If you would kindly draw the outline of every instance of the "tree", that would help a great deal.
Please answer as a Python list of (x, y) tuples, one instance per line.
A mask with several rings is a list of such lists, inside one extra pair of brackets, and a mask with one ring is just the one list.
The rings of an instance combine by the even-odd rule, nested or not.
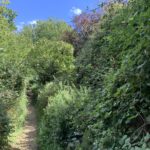
[(43, 83), (53, 80), (55, 76), (56, 77), (58, 78), (64, 75), (66, 75), (72, 72), (74, 67), (73, 66), (73, 48), (71, 45), (61, 41), (51, 41), (47, 39), (41, 39), (36, 43), (34, 47), (28, 55), (28, 57), (27, 62), (30, 67), (30, 68), (34, 70), (38, 76), (40, 81)]
[(47, 38), (46, 39), (55, 41), (58, 40), (58, 41), (62, 40), (62, 36), (64, 32), (68, 30), (68, 31), (72, 29), (64, 22), (59, 21), (55, 21), (50, 19), (46, 21), (38, 21), (36, 25), (34, 27), (33, 25), (33, 30), (32, 34), (33, 34), (34, 41), (37, 41), (43, 38)]
[(95, 31), (97, 27), (97, 23), (99, 22), (101, 15), (102, 14), (98, 11), (92, 11), (88, 12), (84, 12), (80, 15), (78, 15), (73, 18), (73, 22), (75, 29), (79, 35), (83, 38), (87, 39), (87, 37)]
[(5, 18), (8, 22), (10, 29), (12, 30), (16, 29), (14, 24), (14, 20), (16, 17), (16, 13), (11, 9), (7, 8), (7, 6), (9, 3), (9, 1), (5, 0), (1, 0), (0, 3), (0, 16)]
[(72, 21), (73, 21), (74, 30), (68, 31), (65, 32), (63, 37), (65, 41), (71, 43), (74, 47), (75, 48), (74, 55), (76, 56), (78, 55), (80, 50), (81, 50), (85, 43), (88, 39), (90, 36), (91, 35), (95, 32), (98, 27), (98, 23), (100, 20), (101, 14), (99, 10), (97, 11), (90, 11), (84, 12), (80, 15), (75, 16)]

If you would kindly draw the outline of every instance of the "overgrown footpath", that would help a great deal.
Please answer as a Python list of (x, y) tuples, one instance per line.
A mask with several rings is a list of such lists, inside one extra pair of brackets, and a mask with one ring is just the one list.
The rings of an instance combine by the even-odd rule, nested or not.
[(11, 150), (37, 150), (37, 146), (36, 139), (37, 139), (36, 132), (37, 127), (36, 116), (35, 108), (30, 104), (28, 107), (28, 111), (24, 127), (23, 126), (22, 132), (15, 137), (13, 137), (17, 140), (11, 145)]
[(0, 13), (0, 18), (1, 22), (0, 27), (2, 30), (0, 33), (0, 94), (1, 101), (0, 106), (0, 149), (7, 150), (9, 141), (8, 137), (19, 129), (25, 124), (25, 129), (28, 125), (24, 123), (27, 112), (27, 93), (34, 100), (33, 103), (37, 110), (38, 125), (37, 130), (37, 142), (40, 150), (150, 150), (150, 86), (150, 27), (150, 0), (130, 0), (127, 2), (116, 0), (102, 5), (103, 12), (102, 14), (96, 11), (85, 12), (79, 16), (75, 16), (73, 21), (75, 26), (73, 29), (64, 22), (51, 20), (43, 21), (38, 21), (35, 26), (25, 26), (21, 32), (17, 33), (13, 32), (14, 30), (13, 19), (15, 14), (4, 6), (1, 8), (3, 13)]

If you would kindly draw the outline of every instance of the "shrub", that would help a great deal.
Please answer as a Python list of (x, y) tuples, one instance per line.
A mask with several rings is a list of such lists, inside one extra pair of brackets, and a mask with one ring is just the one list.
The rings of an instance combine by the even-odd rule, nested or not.
[(16, 68), (13, 67), (15, 66), (5, 63), (6, 64), (1, 63), (0, 72), (0, 80), (1, 78), (0, 85), (0, 129), (0, 143), (1, 149), (8, 149), (7, 147), (9, 140), (8, 142), (8, 138), (12, 133), (21, 128), (25, 120), (26, 114), (27, 99), (26, 94), (26, 88), (27, 80), (23, 81), (22, 77), (21, 77)]
[(35, 46), (31, 51), (28, 56), (27, 62), (31, 68), (35, 71), (38, 76), (39, 80), (40, 83), (44, 84), (47, 82), (54, 80), (54, 77), (61, 78), (64, 76), (70, 76), (74, 68), (73, 63), (73, 47), (70, 45), (64, 42), (60, 41), (50, 41), (46, 39), (41, 39), (41, 40), (37, 42)]
[[(148, 27), (149, 23), (146, 21), (149, 17), (150, 11), (149, 6), (150, 6), (148, 1), (130, 1), (128, 4), (122, 5), (116, 3), (109, 6), (109, 12), (103, 16), (100, 24), (99, 31), (90, 39), (82, 50), (76, 62), (78, 69), (78, 83), (93, 88), (93, 97), (91, 101), (90, 117), (92, 118), (93, 114), (97, 114), (97, 119), (89, 124), (90, 129), (88, 131), (94, 138), (90, 138), (91, 142), (87, 148), (92, 145), (92, 149), (112, 149), (116, 150), (123, 149), (123, 150), (130, 149), (150, 149), (149, 140), (144, 140), (145, 138), (149, 139), (149, 121), (146, 120), (149, 116), (149, 87), (146, 83), (149, 83), (149, 46), (147, 36), (149, 35), (150, 31)], [(125, 139), (121, 145), (120, 143), (121, 139)], [(96, 101), (96, 106), (93, 105), (93, 101)], [(84, 143), (88, 143), (88, 141), (84, 141)]]
[(8, 117), (7, 116), (7, 111), (5, 110), (7, 110), (5, 106), (1, 103), (0, 106), (0, 149), (4, 149), (4, 150), (8, 148), (7, 145), (8, 147), (8, 137), (12, 128), (10, 124), (10, 121)]
[(18, 94), (18, 96), (14, 101), (13, 106), (12, 104), (8, 112), (8, 115), (12, 117), (10, 117), (12, 123), (14, 132), (18, 130), (22, 127), (23, 127), (24, 123), (26, 118), (27, 110), (28, 101), (26, 93), (27, 90), (28, 80), (26, 79), (23, 84), (22, 89)]
[(41, 93), (39, 97), (39, 101), (38, 101), (40, 106), (44, 106), (45, 107), (39, 109), (43, 109), (43, 114), (41, 118), (40, 117), (39, 131), (39, 135), (38, 139), (40, 144), (40, 146), (43, 150), (52, 148), (52, 147), (56, 149), (65, 149), (70, 145), (72, 145), (73, 141), (74, 138), (77, 137), (76, 142), (78, 142), (78, 137), (82, 136), (82, 134), (77, 131), (74, 133), (72, 127), (74, 114), (77, 113), (78, 110), (80, 106), (80, 104), (83, 105), (83, 104), (86, 100), (88, 97), (88, 90), (83, 88), (79, 90), (77, 90), (74, 86), (73, 88), (69, 86), (61, 84), (61, 83), (57, 84), (51, 83), (46, 86), (46, 88)]

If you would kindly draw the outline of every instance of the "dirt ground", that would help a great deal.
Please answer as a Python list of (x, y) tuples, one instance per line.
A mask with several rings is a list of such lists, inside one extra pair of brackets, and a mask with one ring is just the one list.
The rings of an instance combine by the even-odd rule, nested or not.
[(17, 136), (17, 140), (16, 144), (12, 145), (12, 150), (37, 150), (36, 135), (37, 124), (36, 117), (35, 109), (34, 107), (30, 105), (28, 108), (28, 112), (24, 128), (23, 127), (23, 131), (22, 133), (18, 138)]

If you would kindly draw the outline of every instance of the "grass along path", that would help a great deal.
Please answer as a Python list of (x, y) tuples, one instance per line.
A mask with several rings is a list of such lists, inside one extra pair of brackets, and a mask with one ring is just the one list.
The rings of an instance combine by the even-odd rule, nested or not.
[(36, 119), (36, 115), (35, 108), (31, 105), (29, 105), (28, 110), (28, 112), (24, 128), (23, 127), (23, 132), (17, 137), (15, 138), (17, 139), (15, 144), (12, 145), (12, 150), (37, 150), (36, 135), (37, 124)]

